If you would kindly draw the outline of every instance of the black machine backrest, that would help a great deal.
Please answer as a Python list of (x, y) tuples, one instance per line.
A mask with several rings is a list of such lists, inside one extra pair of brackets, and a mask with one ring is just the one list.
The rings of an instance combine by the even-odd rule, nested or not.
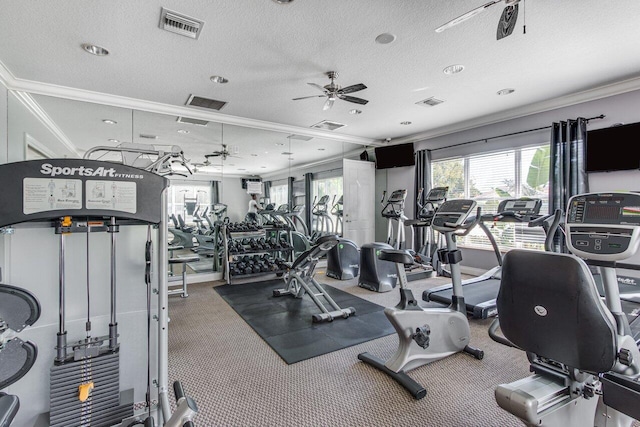
[(291, 267), (293, 269), (306, 267), (306, 266), (312, 259), (316, 259), (332, 249), (339, 242), (338, 235), (326, 235), (318, 238), (313, 246), (309, 249), (301, 253), (294, 261)]
[(179, 213), (177, 217), (181, 229), (184, 228), (186, 228), (186, 224), (184, 220), (180, 214)]
[(179, 228), (179, 224), (177, 219), (175, 215), (176, 214), (171, 214), (170, 218), (173, 223), (175, 228)]
[(586, 264), (580, 259), (572, 255), (514, 249), (504, 255), (501, 284), (497, 300), (497, 307), (502, 331), (506, 337), (521, 349), (585, 372), (598, 373), (609, 371), (616, 361), (617, 341), (615, 322), (601, 300), (593, 278)]

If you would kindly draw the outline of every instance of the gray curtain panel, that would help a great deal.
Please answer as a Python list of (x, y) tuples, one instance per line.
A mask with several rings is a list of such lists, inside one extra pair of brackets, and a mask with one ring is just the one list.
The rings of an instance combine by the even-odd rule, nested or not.
[[(431, 150), (420, 150), (415, 153), (416, 160), (415, 165), (415, 173), (414, 194), (416, 194), (416, 199), (414, 202), (414, 218), (416, 218), (420, 209), (418, 205), (417, 195), (418, 195), (421, 188), (423, 191), (420, 202), (423, 206), (424, 204), (425, 197), (432, 185), (431, 180)], [(413, 248), (417, 250), (423, 245), (422, 233), (416, 232), (414, 236)]]

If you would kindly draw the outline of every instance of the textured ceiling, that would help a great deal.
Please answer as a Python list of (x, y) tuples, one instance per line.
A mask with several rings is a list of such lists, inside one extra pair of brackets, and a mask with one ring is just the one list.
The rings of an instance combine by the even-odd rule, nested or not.
[[(324, 119), (347, 124), (338, 133), (375, 139), (398, 138), (508, 118), (555, 99), (640, 77), (639, 0), (621, 0), (614, 2), (598, 0), (567, 1), (531, 0), (521, 3), (518, 23), (512, 35), (497, 42), (495, 32), (504, 3), (496, 4), (475, 17), (441, 33), (435, 33), (434, 28), (484, 3), (477, 0), (438, 1), (432, 0), (299, 0), (283, 6), (270, 0), (210, 1), (90, 1), (82, 0), (40, 1), (30, 0), (16, 1), (0, 0), (0, 61), (16, 78), (181, 106), (194, 94), (229, 102), (220, 113), (306, 128)], [(322, 111), (323, 97), (292, 101), (292, 98), (319, 94), (308, 82), (327, 85), (326, 71), (338, 70), (338, 83), (345, 86), (363, 82), (368, 88), (352, 95), (370, 100), (364, 107), (338, 100), (330, 111)], [(158, 29), (161, 6), (206, 21), (199, 39), (194, 40)], [(86, 41), (108, 48), (111, 53), (107, 58), (88, 55), (79, 46)], [(398, 37), (389, 45), (375, 44), (376, 36), (387, 31)], [(447, 101), (435, 107), (423, 107), (414, 103), (432, 96)], [(443, 67), (462, 63), (466, 69), (458, 75), (444, 75)], [(230, 81), (224, 85), (213, 84), (208, 77), (219, 74)], [(502, 88), (513, 88), (517, 91), (507, 96), (495, 95)], [(347, 114), (355, 106), (363, 111), (360, 115)]]

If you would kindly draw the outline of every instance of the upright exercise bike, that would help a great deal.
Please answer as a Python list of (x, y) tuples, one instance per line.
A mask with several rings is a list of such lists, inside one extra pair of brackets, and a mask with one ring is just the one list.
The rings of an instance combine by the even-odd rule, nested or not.
[(470, 332), (462, 291), (460, 269), (461, 254), (456, 245), (456, 236), (464, 236), (470, 232), (480, 219), (480, 207), (473, 221), (465, 225), (465, 220), (475, 209), (476, 205), (475, 201), (458, 199), (445, 202), (436, 213), (432, 222), (434, 229), (445, 236), (447, 248), (439, 250), (438, 255), (443, 263), (450, 264), (452, 279), (454, 286), (454, 296), (451, 306), (447, 308), (424, 308), (420, 306), (407, 285), (407, 279), (404, 265), (413, 262), (413, 257), (405, 250), (381, 249), (379, 258), (396, 264), (401, 299), (397, 306), (384, 308), (385, 314), (396, 330), (399, 340), (399, 345), (395, 354), (386, 362), (368, 353), (358, 354), (359, 359), (386, 373), (410, 392), (418, 400), (426, 395), (426, 389), (405, 373), (410, 370), (459, 352), (463, 351), (481, 360), (484, 355), (483, 351), (469, 346)]

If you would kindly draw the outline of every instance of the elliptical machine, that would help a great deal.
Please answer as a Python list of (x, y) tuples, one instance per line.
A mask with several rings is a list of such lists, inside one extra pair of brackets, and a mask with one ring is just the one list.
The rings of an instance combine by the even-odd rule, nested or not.
[(396, 264), (401, 299), (397, 306), (385, 308), (384, 312), (398, 334), (399, 345), (395, 354), (386, 362), (368, 353), (359, 353), (358, 358), (384, 372), (408, 390), (416, 399), (420, 399), (426, 395), (426, 389), (406, 374), (407, 371), (462, 351), (480, 359), (484, 356), (483, 351), (469, 346), (470, 332), (462, 291), (460, 269), (461, 254), (456, 245), (456, 236), (463, 236), (469, 233), (480, 219), (480, 210), (478, 206), (475, 221), (465, 224), (465, 220), (474, 210), (477, 204), (472, 200), (457, 199), (445, 202), (434, 216), (432, 226), (446, 237), (447, 249), (439, 250), (438, 255), (443, 263), (450, 264), (455, 296), (449, 308), (424, 308), (420, 306), (408, 287), (404, 265), (413, 262), (413, 258), (406, 250), (381, 249), (379, 258)]

